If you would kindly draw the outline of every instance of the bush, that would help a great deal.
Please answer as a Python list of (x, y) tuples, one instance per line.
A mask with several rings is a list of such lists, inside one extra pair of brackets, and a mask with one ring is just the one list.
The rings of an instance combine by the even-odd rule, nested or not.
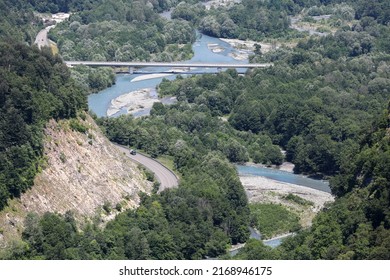
[(264, 204), (256, 203), (250, 205), (251, 215), (251, 219), (252, 223), (261, 233), (264, 238), (269, 238), (276, 235), (288, 232), (292, 232), (296, 231), (300, 229), (299, 219), (298, 215), (290, 211), (285, 207), (281, 205), (273, 204)]
[(88, 128), (84, 125), (77, 119), (71, 119), (69, 123), (70, 127), (73, 131), (76, 131), (82, 133), (86, 133), (88, 130)]
[(314, 203), (311, 201), (307, 201), (309, 200), (304, 199), (299, 196), (293, 194), (289, 194), (285, 196), (283, 196), (283, 199), (291, 201), (298, 204), (306, 206), (306, 205), (313, 206), (314, 206)]
[(107, 202), (104, 202), (103, 206), (103, 210), (108, 214), (111, 212), (112, 208), (112, 206), (110, 202), (109, 201), (105, 201)]

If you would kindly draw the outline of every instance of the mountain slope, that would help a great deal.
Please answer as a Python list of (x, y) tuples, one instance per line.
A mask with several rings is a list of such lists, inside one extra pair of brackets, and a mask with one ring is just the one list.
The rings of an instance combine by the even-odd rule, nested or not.
[(101, 210), (104, 204), (106, 209), (119, 203), (122, 209), (132, 208), (138, 205), (139, 201), (138, 193), (151, 191), (151, 184), (146, 181), (142, 172), (125, 156), (113, 145), (108, 141), (94, 122), (89, 116), (82, 117), (86, 120), (76, 119), (56, 122), (52, 120), (47, 124), (45, 130), (44, 153), (47, 166), (34, 180), (34, 186), (19, 198), (11, 200), (9, 204), (0, 214), (0, 244), (12, 239), (15, 234), (19, 235), (23, 228), (23, 221), (29, 211), (41, 214), (48, 212), (55, 212), (63, 214), (70, 210), (79, 222), (97, 216), (106, 219), (106, 211)]

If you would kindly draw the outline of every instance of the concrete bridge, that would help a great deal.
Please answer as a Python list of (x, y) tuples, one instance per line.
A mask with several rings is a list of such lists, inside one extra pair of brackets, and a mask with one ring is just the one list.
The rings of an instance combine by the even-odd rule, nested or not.
[(258, 63), (252, 64), (230, 63), (218, 63), (196, 62), (107, 62), (85, 61), (65, 61), (66, 64), (71, 67), (73, 66), (82, 65), (98, 67), (129, 67), (129, 73), (133, 73), (134, 68), (145, 67), (161, 67), (180, 68), (184, 68), (188, 69), (193, 68), (215, 68), (219, 69), (228, 68), (264, 68), (269, 67), (273, 65), (272, 63)]

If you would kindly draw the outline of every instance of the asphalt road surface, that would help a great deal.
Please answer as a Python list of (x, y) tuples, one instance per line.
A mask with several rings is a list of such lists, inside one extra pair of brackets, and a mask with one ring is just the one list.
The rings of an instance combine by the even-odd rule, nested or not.
[(135, 156), (130, 154), (130, 149), (116, 144), (113, 144), (121, 151), (133, 161), (142, 165), (154, 173), (157, 179), (161, 184), (158, 193), (168, 188), (173, 188), (178, 186), (178, 179), (174, 173), (169, 169), (159, 162), (151, 158), (141, 154), (137, 152)]
[(41, 30), (37, 35), (34, 43), (37, 44), (38, 48), (40, 49), (45, 46), (48, 47), (50, 47), (50, 44), (47, 36), (50, 29), (56, 26), (54, 25), (50, 26), (49, 26)]
[(48, 42), (47, 37), (48, 30), (46, 29), (42, 29), (37, 35), (35, 40), (35, 44), (37, 44), (39, 48), (41, 48), (45, 46), (48, 46)]

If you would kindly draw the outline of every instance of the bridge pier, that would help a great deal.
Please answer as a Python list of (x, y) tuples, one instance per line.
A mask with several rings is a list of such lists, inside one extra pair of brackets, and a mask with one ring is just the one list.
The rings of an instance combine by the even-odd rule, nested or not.
[(134, 67), (130, 66), (129, 65), (128, 70), (129, 74), (133, 74), (134, 72)]

